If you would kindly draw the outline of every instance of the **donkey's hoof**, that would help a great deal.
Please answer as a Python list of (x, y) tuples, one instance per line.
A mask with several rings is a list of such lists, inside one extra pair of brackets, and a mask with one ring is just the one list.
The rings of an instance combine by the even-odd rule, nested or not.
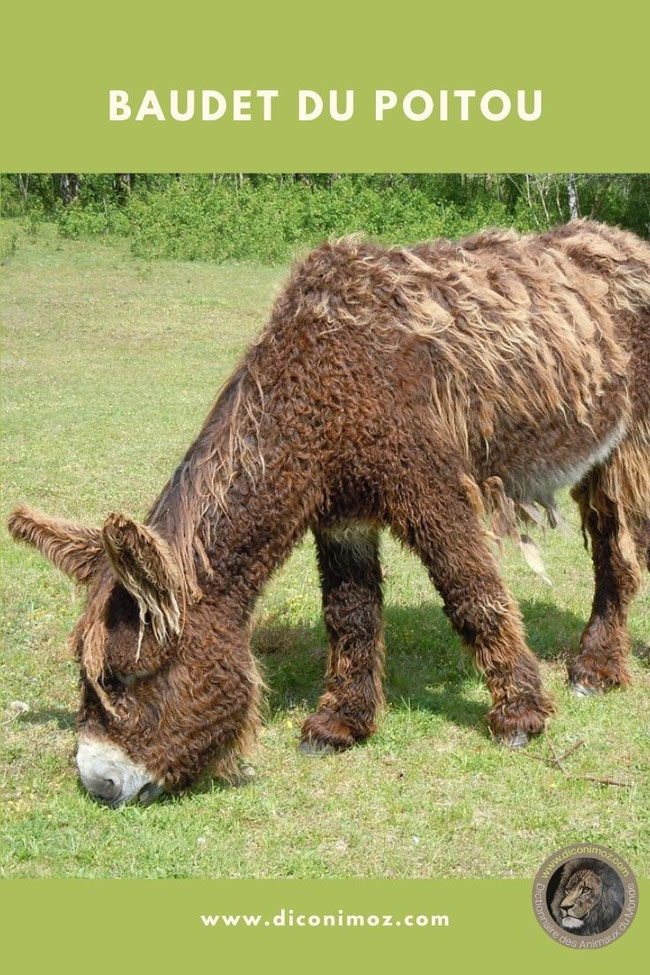
[(305, 745), (307, 754), (329, 754), (352, 747), (355, 743), (355, 739), (349, 727), (339, 716), (323, 709), (313, 714), (306, 719), (301, 730), (301, 741)]
[(508, 737), (503, 737), (500, 739), (502, 744), (511, 749), (522, 749), (528, 746), (530, 738), (528, 734), (522, 730), (520, 730)]
[(318, 757), (326, 755), (334, 754), (336, 750), (333, 745), (318, 741), (312, 738), (299, 742), (298, 751), (302, 754), (311, 757)]
[(602, 689), (596, 686), (587, 685), (578, 681), (570, 683), (570, 690), (573, 696), (583, 699), (600, 695), (604, 692)]

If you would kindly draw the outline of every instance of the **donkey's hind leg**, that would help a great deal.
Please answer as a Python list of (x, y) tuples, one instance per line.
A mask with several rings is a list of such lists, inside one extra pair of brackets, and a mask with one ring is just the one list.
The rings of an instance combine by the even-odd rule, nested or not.
[(381, 573), (377, 530), (369, 526), (354, 524), (315, 532), (325, 622), (329, 641), (328, 684), (315, 713), (305, 721), (302, 731), (302, 751), (316, 751), (345, 748), (369, 736), (375, 729), (376, 714), (383, 703), (381, 682), (383, 661)]
[(420, 556), (443, 599), (445, 612), (464, 641), (473, 649), (477, 664), (484, 674), (493, 702), (489, 715), (489, 725), (496, 739), (512, 746), (526, 745), (529, 736), (542, 733), (553, 709), (550, 697), (544, 691), (537, 661), (527, 646), (520, 614), (501, 580), (496, 561), (489, 548), (479, 514), (460, 478), (456, 481), (441, 470), (433, 481), (429, 471), (429, 483), (419, 482), (425, 489), (416, 495), (405, 485), (392, 501), (391, 523), (394, 531)]
[(627, 511), (625, 504), (615, 498), (615, 491), (607, 488), (611, 481), (606, 465), (595, 468), (571, 492), (580, 509), (584, 532), (590, 536), (595, 578), (595, 590), (590, 620), (581, 637), (579, 654), (570, 664), (570, 680), (576, 694), (585, 696), (631, 682), (627, 662), (630, 646), (627, 624), (628, 609), (640, 585), (642, 564), (648, 561), (648, 544), (650, 540), (650, 522)]

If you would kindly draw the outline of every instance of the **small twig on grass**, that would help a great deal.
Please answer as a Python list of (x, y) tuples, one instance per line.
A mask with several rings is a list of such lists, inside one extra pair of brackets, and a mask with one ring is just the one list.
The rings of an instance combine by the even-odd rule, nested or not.
[(548, 732), (543, 736), (547, 742), (553, 758), (534, 755), (516, 748), (510, 749), (530, 759), (541, 762), (553, 768), (559, 769), (567, 779), (589, 781), (597, 784), (621, 787), (632, 787), (632, 783), (620, 781), (610, 778), (591, 775), (572, 775), (563, 764), (567, 757), (573, 753), (580, 747), (585, 744), (583, 739), (578, 740), (559, 756)]
[(567, 771), (562, 762), (564, 756), (560, 757), (558, 756), (549, 733), (546, 732), (545, 736), (552, 754), (553, 756), (554, 764), (566, 775), (568, 775)]
[(568, 776), (569, 778), (587, 780), (599, 784), (623, 787), (632, 787), (632, 783), (620, 781), (608, 778), (602, 778), (590, 775), (586, 775), (582, 776)]
[(522, 750), (521, 748), (511, 746), (507, 746), (509, 750), (521, 757), (523, 757), (553, 766), (555, 765), (555, 760), (547, 758), (543, 756), (538, 756)]
[(580, 739), (568, 748), (560, 758), (560, 761), (564, 761), (566, 758), (580, 747), (585, 744), (584, 739)]

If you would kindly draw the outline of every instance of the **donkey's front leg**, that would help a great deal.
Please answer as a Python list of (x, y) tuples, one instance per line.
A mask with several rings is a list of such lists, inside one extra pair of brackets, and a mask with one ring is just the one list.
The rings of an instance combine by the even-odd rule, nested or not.
[(537, 660), (526, 645), (523, 627), (519, 611), (502, 583), (496, 562), (487, 544), (482, 524), (459, 481), (443, 477), (420, 495), (408, 497), (402, 494), (393, 504), (394, 530), (419, 554), (444, 601), (445, 612), (464, 641), (473, 649), (477, 664), (484, 673), (493, 701), (488, 723), (496, 739), (513, 746), (525, 745), (529, 736), (542, 732), (553, 709), (551, 700), (543, 689)]
[(326, 690), (319, 701), (317, 711), (305, 721), (302, 731), (302, 751), (316, 751), (345, 748), (369, 736), (376, 728), (376, 715), (383, 702), (381, 683), (383, 655), (381, 612), (382, 604), (378, 533), (373, 527), (356, 523), (315, 532), (325, 622), (329, 641), (328, 681)]

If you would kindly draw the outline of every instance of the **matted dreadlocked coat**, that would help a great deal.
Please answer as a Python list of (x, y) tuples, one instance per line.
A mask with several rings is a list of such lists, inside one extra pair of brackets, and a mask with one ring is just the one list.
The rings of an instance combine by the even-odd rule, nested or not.
[(455, 242), (439, 241), (391, 250), (353, 238), (320, 246), (296, 266), (272, 310), (269, 323), (226, 385), (197, 437), (142, 525), (113, 514), (101, 529), (82, 528), (19, 509), (10, 520), (13, 534), (40, 547), (56, 564), (89, 586), (89, 604), (72, 638), (83, 673), (82, 734), (111, 742), (167, 788), (187, 783), (215, 756), (228, 764), (256, 722), (258, 677), (248, 644), (252, 608), (267, 579), (309, 528), (315, 536), (330, 649), (327, 690), (302, 729), (306, 748), (346, 747), (372, 733), (382, 701), (381, 579), (377, 534), (384, 525), (421, 557), (443, 599), (446, 612), (483, 670), (494, 702), (488, 720), (495, 736), (517, 745), (544, 728), (552, 707), (525, 639), (519, 612), (501, 581), (491, 539), (507, 535), (516, 539), (530, 563), (543, 574), (539, 553), (520, 523), (560, 520), (553, 501), (556, 489), (571, 485), (592, 550), (596, 587), (592, 613), (570, 672), (577, 691), (585, 694), (628, 682), (626, 611), (650, 557), (650, 245), (636, 236), (605, 225), (576, 221), (547, 233), (527, 236), (492, 230)]

